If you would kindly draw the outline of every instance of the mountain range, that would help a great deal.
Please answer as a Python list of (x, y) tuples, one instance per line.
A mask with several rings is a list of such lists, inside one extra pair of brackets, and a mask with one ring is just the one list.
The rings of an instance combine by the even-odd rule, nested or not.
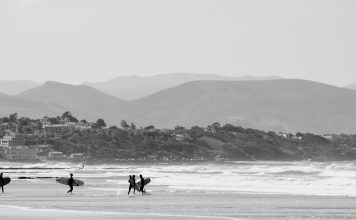
[[(68, 111), (80, 118), (86, 118), (90, 120), (94, 120), (100, 118), (102, 118), (110, 122), (116, 122), (122, 119), (122, 115), (118, 112), (124, 111), (127, 106), (127, 102), (99, 91), (89, 86), (83, 85), (72, 85), (51, 81), (49, 81), (40, 86), (30, 89), (15, 96), (16, 98), (20, 98), (34, 102), (43, 103), (54, 112), (58, 114)], [(41, 113), (42, 116), (47, 114)]]
[(53, 108), (48, 107), (45, 103), (33, 101), (19, 97), (9, 95), (0, 93), (0, 115), (2, 116), (6, 116), (13, 113), (18, 113), (19, 115), (37, 118), (46, 115), (55, 115), (57, 112), (52, 109)]
[(284, 80), (252, 81), (231, 82), (225, 81), (201, 81), (191, 82), (159, 92), (155, 94), (133, 102), (134, 109), (130, 112), (133, 117), (129, 119), (141, 123), (155, 124), (161, 127), (171, 127), (175, 125), (191, 126), (196, 125), (206, 125), (215, 121), (266, 130), (297, 132), (296, 131), (323, 133), (356, 132), (356, 114), (354, 110), (356, 106), (356, 91), (341, 88), (314, 82), (302, 80)]
[(203, 80), (216, 80), (233, 81), (264, 80), (277, 79), (281, 78), (276, 76), (260, 77), (248, 76), (236, 77), (224, 76), (209, 74), (180, 73), (179, 73), (173, 73), (169, 74), (165, 74), (142, 77), (138, 76), (122, 76), (111, 79), (106, 81), (93, 83), (85, 83), (83, 84), (88, 85), (108, 94), (112, 95), (118, 98), (125, 100), (134, 100), (148, 96), (162, 90), (176, 86), (180, 85), (187, 82)]
[(228, 81), (224, 80), (207, 80), (191, 81), (159, 91), (148, 96), (131, 101), (126, 101), (100, 91), (87, 85), (72, 85), (55, 82), (47, 82), (42, 85), (35, 87), (13, 96), (0, 94), (0, 115), (6, 115), (16, 112), (21, 116), (38, 117), (59, 115), (65, 111), (69, 111), (80, 119), (95, 120), (99, 118), (105, 119), (109, 125), (118, 125), (122, 119), (135, 122), (139, 126), (153, 125), (160, 128), (172, 128), (177, 125), (189, 127), (194, 125), (205, 126), (214, 122), (226, 123), (265, 130), (296, 132), (331, 133), (356, 133), (356, 91), (311, 81), (292, 79), (272, 79), (270, 80)]
[[(180, 73), (171, 73), (169, 74), (165, 74), (142, 77), (138, 76), (122, 76), (101, 82), (84, 82), (83, 84), (93, 87), (100, 91), (124, 100), (133, 100), (145, 97), (159, 91), (179, 85), (187, 82), (201, 80), (215, 80), (236, 81), (259, 80), (281, 79), (277, 76), (256, 77), (247, 75), (239, 77), (222, 76), (218, 75), (208, 74)], [(4, 80), (0, 80), (0, 92), (9, 95), (16, 95), (29, 89), (42, 85), (43, 83), (26, 80), (16, 80), (12, 81)]]

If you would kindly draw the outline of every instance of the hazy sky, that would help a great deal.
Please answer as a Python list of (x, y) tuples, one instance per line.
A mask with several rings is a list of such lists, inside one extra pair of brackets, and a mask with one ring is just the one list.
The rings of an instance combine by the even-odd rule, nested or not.
[(239, 76), (244, 75), (266, 76), (277, 75), (288, 78), (303, 78), (338, 85), (356, 83), (356, 0), (297, 0), (293, 1), (285, 0), (126, 0), (0, 0), (0, 79), (28, 79), (37, 81), (56, 80), (64, 82), (77, 83), (84, 81), (102, 81), (120, 75), (149, 75), (176, 72), (208, 73)]

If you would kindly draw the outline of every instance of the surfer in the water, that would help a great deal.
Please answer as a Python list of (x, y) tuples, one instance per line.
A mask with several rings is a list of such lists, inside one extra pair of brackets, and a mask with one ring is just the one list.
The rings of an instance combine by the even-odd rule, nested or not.
[(2, 189), (2, 193), (4, 193), (4, 184), (3, 173), (0, 173), (0, 181)]
[(70, 177), (68, 182), (68, 186), (69, 184), (70, 190), (66, 193), (70, 193), (68, 192), (72, 193), (73, 189), (73, 184), (76, 184), (73, 178), (73, 174), (71, 172)]
[(140, 179), (141, 185), (140, 186), (140, 190), (142, 193), (142, 194), (146, 193), (144, 189), (144, 179), (141, 173), (140, 175)]

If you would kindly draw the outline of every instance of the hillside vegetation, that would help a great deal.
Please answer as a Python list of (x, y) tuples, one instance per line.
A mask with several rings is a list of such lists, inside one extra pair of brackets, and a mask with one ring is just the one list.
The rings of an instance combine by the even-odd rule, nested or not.
[[(54, 145), (56, 150), (62, 151), (67, 154), (73, 153), (84, 152), (88, 154), (92, 160), (125, 160), (129, 159), (142, 160), (170, 160), (174, 161), (191, 160), (304, 160), (308, 159), (319, 160), (336, 160), (351, 159), (350, 155), (345, 153), (349, 148), (344, 149), (334, 142), (318, 135), (308, 134), (300, 134), (300, 139), (284, 137), (271, 132), (267, 133), (259, 130), (251, 129), (246, 129), (230, 125), (225, 125), (213, 132), (204, 130), (203, 128), (195, 127), (189, 129), (162, 131), (153, 129), (145, 130), (125, 130), (115, 127), (93, 130), (89, 132), (79, 132), (62, 136), (61, 138), (55, 138), (47, 140), (47, 142)], [(184, 134), (184, 139), (180, 140), (176, 138), (180, 134)]]
[[(356, 137), (351, 135), (336, 135), (327, 138), (309, 133), (301, 133), (293, 134), (269, 132), (226, 124), (222, 126), (217, 122), (204, 128), (197, 126), (186, 128), (177, 125), (174, 129), (155, 129), (153, 125), (137, 129), (134, 123), (128, 124), (124, 119), (121, 123), (121, 128), (114, 126), (106, 128), (104, 120), (98, 119), (95, 123), (84, 120), (80, 121), (68, 112), (54, 118), (45, 118), (48, 122), (56, 124), (65, 122), (74, 123), (90, 124), (92, 128), (84, 131), (71, 130), (58, 134), (48, 134), (42, 130), (41, 119), (17, 118), (17, 114), (13, 114), (8, 117), (1, 118), (0, 125), (11, 123), (16, 124), (18, 132), (25, 134), (25, 145), (34, 145), (48, 144), (53, 146), (53, 150), (62, 152), (67, 155), (74, 153), (84, 153), (90, 161), (147, 160), (183, 161), (192, 160), (207, 160), (211, 161), (220, 160), (304, 160), (308, 159), (319, 160), (334, 160), (355, 159), (356, 155), (353, 151), (356, 145)], [(3, 136), (6, 132), (2, 130), (0, 136)]]

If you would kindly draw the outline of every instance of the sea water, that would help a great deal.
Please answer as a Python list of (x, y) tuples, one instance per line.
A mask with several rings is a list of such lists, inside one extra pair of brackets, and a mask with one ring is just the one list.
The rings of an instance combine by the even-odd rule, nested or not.
[[(85, 181), (85, 187), (97, 192), (108, 192), (127, 193), (129, 175), (136, 175), (136, 181), (139, 181), (139, 174), (151, 178), (152, 182), (146, 187), (148, 192), (154, 193), (154, 191), (177, 192), (181, 191), (188, 192), (198, 191), (205, 193), (234, 193), (275, 194), (310, 195), (333, 196), (356, 196), (356, 162), (313, 162), (309, 161), (293, 162), (247, 162), (231, 161), (222, 163), (178, 164), (138, 164), (134, 165), (118, 164), (86, 165), (83, 169), (81, 164), (59, 163), (41, 163), (31, 164), (0, 162), (0, 172), (4, 172), (4, 176), (10, 176), (13, 181), (48, 182), (53, 182), (56, 177), (69, 176), (69, 173), (74, 173), (74, 177)], [(25, 177), (33, 179), (20, 179)]]

